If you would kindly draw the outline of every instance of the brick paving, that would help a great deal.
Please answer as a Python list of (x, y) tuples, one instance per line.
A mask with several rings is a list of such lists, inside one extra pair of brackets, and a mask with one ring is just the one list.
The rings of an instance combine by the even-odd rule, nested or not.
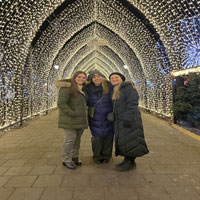
[(0, 136), (0, 200), (190, 200), (200, 200), (200, 142), (186, 135), (171, 127), (167, 122), (145, 113), (142, 114), (146, 138), (150, 152), (149, 154), (141, 158), (136, 159), (137, 165), (135, 169), (125, 172), (118, 172), (114, 170), (115, 164), (121, 161), (122, 157), (113, 157), (109, 163), (100, 165), (93, 163), (92, 159), (91, 144), (90, 140), (91, 138), (89, 130), (86, 130), (82, 138), (80, 154), (83, 165), (76, 170), (73, 171), (66, 168), (61, 165), (61, 153), (64, 136), (63, 130), (57, 128), (57, 122), (58, 110), (51, 111), (49, 115), (38, 117), (31, 121), (28, 121), (23, 128), (13, 129)]

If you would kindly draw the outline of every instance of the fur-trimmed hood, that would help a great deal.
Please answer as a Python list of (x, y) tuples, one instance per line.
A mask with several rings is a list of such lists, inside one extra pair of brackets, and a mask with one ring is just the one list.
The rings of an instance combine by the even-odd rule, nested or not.
[(60, 79), (62, 80), (58, 80), (55, 82), (55, 86), (58, 87), (69, 87), (67, 88), (71, 87), (71, 79)]
[(136, 89), (135, 83), (132, 81), (127, 80), (127, 81), (122, 82), (121, 84), (121, 88), (126, 87), (128, 85), (132, 85), (134, 89), (135, 87)]

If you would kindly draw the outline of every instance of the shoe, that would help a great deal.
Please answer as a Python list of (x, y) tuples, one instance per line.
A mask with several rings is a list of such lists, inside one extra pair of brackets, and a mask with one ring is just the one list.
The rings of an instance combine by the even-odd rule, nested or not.
[(75, 165), (79, 166), (83, 165), (82, 164), (81, 160), (77, 157), (76, 158), (72, 158), (72, 160), (75, 164)]
[(77, 168), (73, 162), (63, 162), (63, 164), (62, 162), (63, 166), (67, 167), (67, 168), (75, 170)]
[(100, 160), (93, 159), (96, 164), (101, 164), (103, 160), (102, 159)]
[(116, 166), (116, 170), (120, 172), (127, 171), (135, 167), (136, 165), (135, 161), (126, 160), (125, 158), (124, 162), (123, 162), (119, 165)]
[(123, 165), (126, 160), (124, 157), (124, 160), (120, 163), (115, 166), (117, 167), (121, 167), (119, 166)]
[(130, 162), (134, 163), (136, 158), (134, 157), (129, 157), (125, 156), (122, 162), (116, 165), (116, 167), (123, 165), (127, 160), (132, 161)]
[(108, 163), (110, 159), (102, 159), (102, 163)]

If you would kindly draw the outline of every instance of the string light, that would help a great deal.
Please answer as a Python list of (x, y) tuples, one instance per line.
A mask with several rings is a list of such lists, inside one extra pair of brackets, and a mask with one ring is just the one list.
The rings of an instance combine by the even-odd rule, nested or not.
[(173, 71), (169, 74), (172, 76), (177, 77), (175, 76), (180, 76), (187, 75), (191, 73), (198, 73), (199, 75), (200, 71), (200, 67), (195, 67), (197, 68), (191, 68), (183, 70), (177, 71)]
[[(94, 68), (100, 68), (107, 76), (114, 71), (120, 71), (129, 79), (134, 81), (140, 96), (140, 106), (166, 116), (171, 116), (172, 92), (172, 81), (169, 75), (170, 71), (178, 71), (199, 66), (199, 11), (199, 1), (186, 0), (182, 1), (165, 0), (161, 1), (155, 0), (131, 0), (127, 1), (117, 0), (77, 0), (72, 1), (58, 0), (39, 1), (31, 0), (6, 0), (0, 2), (0, 92), (1, 96), (0, 103), (0, 128), (4, 127), (49, 109), (56, 107), (57, 91), (54, 85), (55, 80), (65, 77), (70, 77), (75, 70), (81, 69), (87, 71)], [(102, 45), (88, 46), (87, 43), (97, 38), (103, 41)], [(140, 10), (137, 14), (133, 13), (136, 9)], [(153, 26), (156, 32), (151, 31)], [(146, 17), (142, 18), (140, 12)], [(129, 66), (125, 70), (124, 66)]]
[(54, 68), (58, 70), (59, 69), (59, 65), (54, 65)]

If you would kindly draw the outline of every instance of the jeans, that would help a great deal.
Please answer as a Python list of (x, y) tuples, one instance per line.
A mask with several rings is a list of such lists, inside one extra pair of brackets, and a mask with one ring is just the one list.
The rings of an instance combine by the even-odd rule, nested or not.
[(81, 139), (82, 134), (84, 130), (82, 129), (64, 129), (66, 136), (63, 146), (63, 150), (62, 161), (65, 162), (70, 162), (73, 160), (71, 159), (79, 156), (79, 152)]

